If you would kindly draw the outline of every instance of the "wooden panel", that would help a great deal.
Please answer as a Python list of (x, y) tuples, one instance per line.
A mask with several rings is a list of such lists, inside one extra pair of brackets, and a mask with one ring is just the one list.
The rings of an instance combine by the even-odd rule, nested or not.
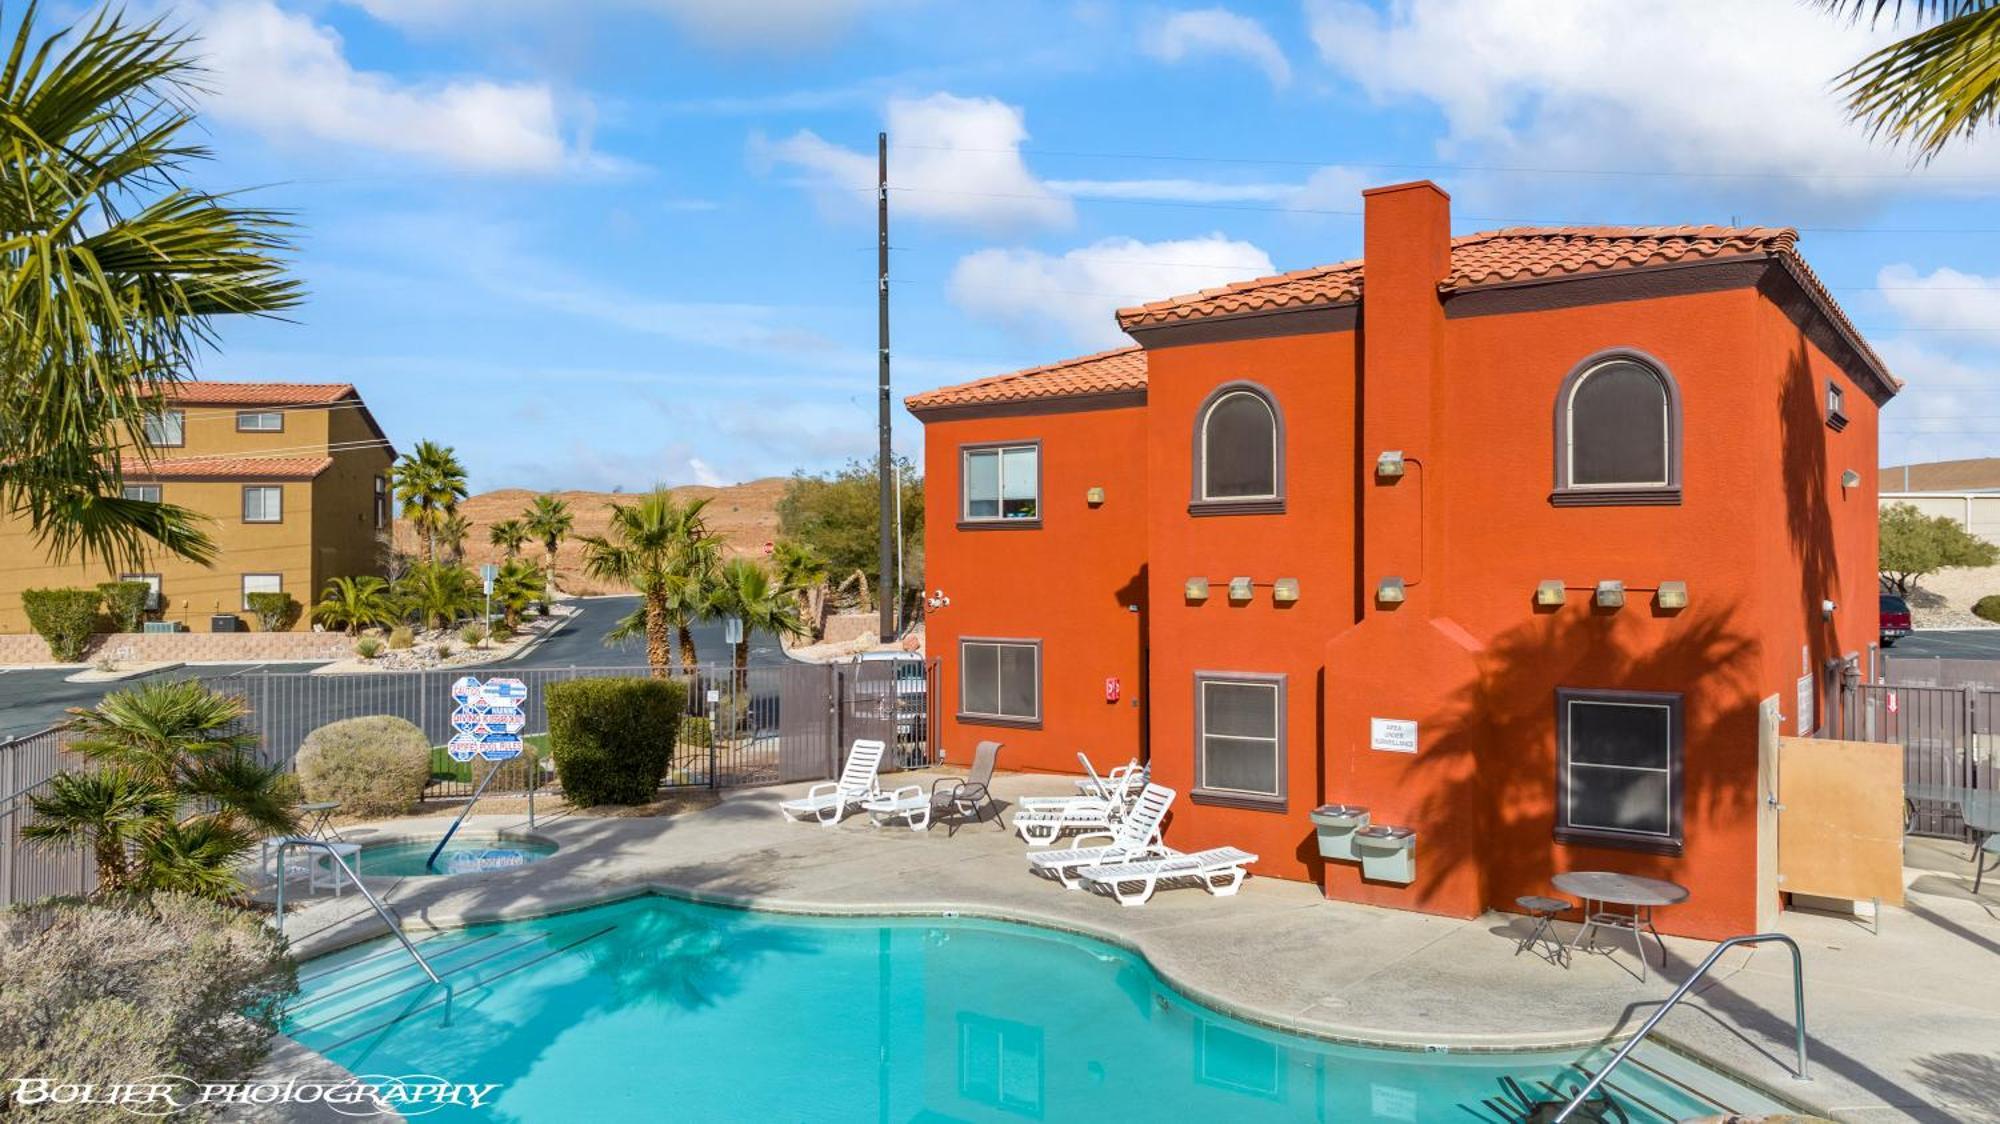
[(1785, 737), (1779, 744), (1779, 798), (1783, 808), (1780, 818), (1779, 867), (1782, 888), (1788, 892), (1854, 900), (1878, 899), (1887, 904), (1902, 904), (1903, 751), (1901, 745)]

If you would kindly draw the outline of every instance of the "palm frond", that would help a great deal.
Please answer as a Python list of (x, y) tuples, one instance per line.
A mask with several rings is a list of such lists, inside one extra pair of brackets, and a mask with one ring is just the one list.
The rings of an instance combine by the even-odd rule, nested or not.
[(1836, 89), (1845, 96), (1851, 117), (1867, 126), (1871, 136), (1885, 137), (1910, 147), (1921, 160), (1933, 158), (1954, 140), (1970, 138), (2000, 115), (2000, 0), (1897, 0), (1827, 0), (1828, 7), (1877, 20), (1887, 13), (1894, 19), (1907, 6), (1918, 20), (1940, 20), (1873, 53), (1836, 79)]

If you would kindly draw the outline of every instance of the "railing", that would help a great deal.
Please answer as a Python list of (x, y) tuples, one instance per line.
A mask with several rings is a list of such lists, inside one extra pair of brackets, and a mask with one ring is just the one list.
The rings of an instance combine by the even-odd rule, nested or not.
[[(501, 762), (495, 762), (473, 793), (471, 797), (430, 854), (426, 863), (426, 870), (434, 870), (437, 859), (464, 822), (485, 791), (487, 786), (500, 771)], [(532, 790), (530, 796), (532, 801)]]
[(1555, 1124), (1563, 1124), (1610, 1075), (1711, 968), (1724, 952), (1735, 946), (1771, 942), (1783, 943), (1790, 950), (1793, 966), (1795, 1001), (1795, 1039), (1797, 1058), (1795, 1078), (1802, 1081), (1809, 1080), (1805, 1023), (1805, 1006), (1802, 958), (1799, 947), (1793, 939), (1783, 934), (1766, 933), (1734, 937), (1721, 942), (1640, 1028), (1589, 1081), (1554, 1118)]
[(348, 865), (332, 842), (308, 837), (286, 837), (277, 843), (277, 882), (274, 925), (279, 935), (283, 932), (286, 877), (285, 859), (292, 847), (321, 848), (374, 909), (402, 945), (433, 983), (442, 985), (443, 981), (409, 939), (400, 925)]

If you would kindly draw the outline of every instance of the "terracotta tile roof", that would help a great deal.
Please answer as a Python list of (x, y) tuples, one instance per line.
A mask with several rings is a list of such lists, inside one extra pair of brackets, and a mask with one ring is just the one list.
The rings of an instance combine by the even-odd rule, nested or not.
[(913, 411), (1037, 399), (1069, 397), (1144, 390), (1146, 383), (1146, 359), (1142, 348), (1131, 346), (920, 393), (904, 399), (906, 407)]
[(260, 457), (213, 456), (209, 457), (157, 458), (149, 465), (133, 461), (126, 465), (126, 477), (140, 481), (205, 478), (218, 478), (252, 480), (306, 480), (315, 478), (333, 465), (333, 458), (325, 456)]
[[(1450, 271), (1439, 287), (1446, 292), (1489, 285), (1743, 255), (1784, 254), (1795, 258), (1796, 231), (1788, 228), (1685, 226), (1677, 227), (1580, 227), (1512, 228), (1453, 238)], [(1126, 329), (1227, 315), (1350, 302), (1360, 298), (1364, 263), (1354, 260), (1229, 285), (1119, 310), (1118, 321)]]
[(302, 405), (334, 402), (355, 395), (354, 385), (344, 383), (292, 383), (204, 381), (183, 381), (166, 393), (170, 401), (185, 404), (251, 405)]

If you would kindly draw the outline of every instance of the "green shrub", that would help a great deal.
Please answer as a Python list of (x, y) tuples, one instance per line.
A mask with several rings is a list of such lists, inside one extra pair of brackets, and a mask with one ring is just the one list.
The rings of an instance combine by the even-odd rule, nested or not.
[(441, 660), (449, 659), (454, 653), (454, 648), (447, 640), (441, 640), (436, 643), (434, 650), (435, 657)]
[(140, 631), (151, 587), (147, 582), (103, 582), (96, 587), (113, 626), (113, 631), (135, 633)]
[(25, 589), (22, 594), (23, 606), (31, 626), (48, 644), (53, 658), (59, 662), (81, 662), (103, 597), (97, 590), (80, 588)]
[(249, 608), (256, 616), (263, 631), (276, 632), (289, 630), (297, 621), (301, 612), (300, 604), (288, 594), (281, 592), (252, 592), (247, 595), (245, 600)]
[(1972, 609), (1973, 614), (1987, 621), (2000, 623), (2000, 595), (1988, 595), (1979, 599)]
[(635, 804), (652, 800), (666, 769), (687, 697), (687, 687), (681, 682), (648, 678), (577, 679), (552, 685), (546, 690), (550, 747), (565, 797), (572, 805)]
[(414, 646), (414, 632), (408, 625), (399, 625), (391, 630), (388, 636), (388, 647), (393, 650), (406, 650)]
[[(161, 893), (152, 897), (92, 903), (52, 898), (0, 912), (0, 1044), (0, 1074), (105, 1081), (127, 1074), (171, 1073), (202, 1082), (245, 1080), (267, 1051), (285, 1002), (297, 992), (296, 970), (282, 939), (253, 914), (186, 896)], [(105, 1107), (101, 1114), (63, 1114), (67, 1119), (130, 1120), (129, 1110)]]
[(468, 648), (475, 647), (485, 639), (486, 633), (484, 628), (478, 624), (468, 624), (459, 631), (459, 638)]
[(677, 741), (681, 745), (706, 749), (709, 745), (713, 733), (711, 720), (705, 717), (689, 716), (681, 719)]
[(313, 801), (339, 801), (343, 813), (367, 816), (400, 814), (419, 800), (431, 774), (431, 746), (419, 728), (404, 719), (391, 716), (368, 716), (332, 722), (309, 733), (301, 745), (296, 758), (297, 774), (306, 799)]
[(384, 651), (385, 645), (381, 638), (369, 636), (365, 636), (356, 640), (353, 649), (356, 655), (362, 659), (367, 660), (375, 659)]

